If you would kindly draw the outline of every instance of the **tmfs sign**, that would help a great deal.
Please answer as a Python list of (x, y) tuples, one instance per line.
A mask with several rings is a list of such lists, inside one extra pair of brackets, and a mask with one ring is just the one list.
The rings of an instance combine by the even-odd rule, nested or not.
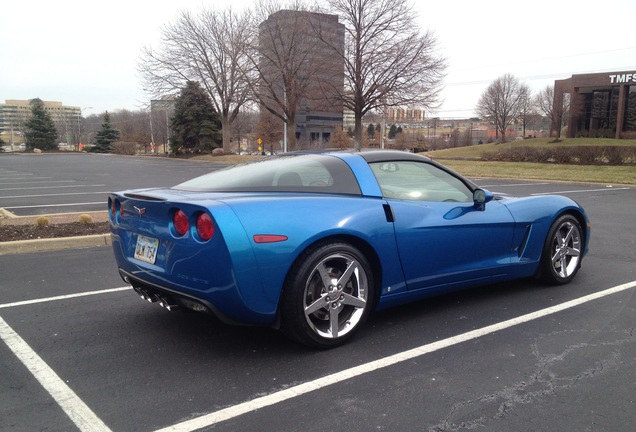
[(616, 84), (633, 82), (636, 83), (636, 71), (635, 73), (615, 74), (613, 74), (609, 75), (610, 84)]

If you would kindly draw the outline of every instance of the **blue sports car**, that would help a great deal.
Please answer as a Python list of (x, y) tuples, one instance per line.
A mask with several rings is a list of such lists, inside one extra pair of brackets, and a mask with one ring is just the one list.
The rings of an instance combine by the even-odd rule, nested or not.
[(451, 290), (534, 276), (553, 284), (566, 284), (574, 278), (588, 249), (591, 225), (581, 206), (564, 196), (499, 197), (426, 157), (399, 151), (365, 151), (359, 152), (295, 153), (216, 171), (170, 188), (131, 190), (109, 194), (112, 245), (121, 276), (144, 299), (170, 310), (181, 308), (208, 312), (228, 323), (275, 326), (297, 342), (320, 348), (334, 347), (350, 340), (373, 309), (390, 307)]

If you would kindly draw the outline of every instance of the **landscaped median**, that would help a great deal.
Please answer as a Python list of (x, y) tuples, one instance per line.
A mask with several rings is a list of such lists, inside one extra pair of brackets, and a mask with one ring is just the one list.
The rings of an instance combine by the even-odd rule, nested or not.
[(110, 234), (100, 234), (96, 235), (71, 237), (51, 238), (27, 240), (18, 241), (0, 242), (0, 255), (40, 252), (47, 251), (68, 249), (85, 248), (103, 246), (112, 244)]
[(65, 249), (94, 247), (107, 245), (111, 242), (108, 227), (108, 217), (106, 211), (86, 213), (71, 213), (52, 215), (18, 217), (0, 208), (0, 255), (47, 251)]

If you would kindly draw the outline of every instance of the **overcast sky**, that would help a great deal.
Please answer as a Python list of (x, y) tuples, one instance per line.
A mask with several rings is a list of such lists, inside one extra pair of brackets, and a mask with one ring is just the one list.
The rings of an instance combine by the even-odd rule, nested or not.
[[(635, 0), (614, 0), (607, 2), (580, 0), (540, 0), (517, 2), (507, 0), (433, 1), (415, 0), (421, 29), (434, 31), (438, 40), (440, 54), (447, 58), (448, 68), (443, 93), (444, 103), (440, 111), (426, 115), (444, 117), (471, 117), (479, 97), (490, 82), (509, 72), (536, 91), (572, 74), (636, 70), (636, 38), (634, 34)], [(69, 0), (20, 0), (3, 2), (0, 16), (0, 100), (41, 98), (83, 108), (83, 116), (122, 109), (136, 110), (148, 103), (149, 95), (144, 93), (136, 70), (141, 49), (145, 45), (158, 49), (161, 26), (174, 22), (179, 12), (185, 9), (196, 13), (204, 7), (225, 8), (229, 4), (238, 9), (252, 5), (252, 0), (182, 0), (169, 2), (160, 0), (111, 0), (104, 2)]]

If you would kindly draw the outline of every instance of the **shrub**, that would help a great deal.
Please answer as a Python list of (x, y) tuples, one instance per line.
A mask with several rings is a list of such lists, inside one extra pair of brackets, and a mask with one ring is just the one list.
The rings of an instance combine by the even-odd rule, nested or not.
[(624, 152), (622, 147), (614, 146), (609, 146), (604, 148), (604, 155), (610, 165), (618, 165), (622, 164), (625, 158), (626, 152)]
[(558, 147), (553, 150), (552, 158), (555, 163), (560, 164), (568, 164), (572, 162), (573, 158), (571, 149), (563, 147)]
[(600, 156), (602, 156), (602, 152), (600, 152), (598, 147), (594, 146), (577, 146), (575, 150), (576, 155), (580, 164), (588, 165), (593, 164), (598, 161)]
[(92, 216), (88, 214), (81, 214), (79, 217), (79, 223), (83, 225), (91, 225), (94, 223), (93, 220)]
[(46, 216), (41, 216), (36, 219), (35, 224), (36, 226), (41, 227), (49, 226), (50, 224), (50, 219)]
[(135, 155), (136, 153), (138, 144), (135, 142), (130, 142), (118, 141), (111, 144), (111, 149), (114, 154), (125, 155)]

